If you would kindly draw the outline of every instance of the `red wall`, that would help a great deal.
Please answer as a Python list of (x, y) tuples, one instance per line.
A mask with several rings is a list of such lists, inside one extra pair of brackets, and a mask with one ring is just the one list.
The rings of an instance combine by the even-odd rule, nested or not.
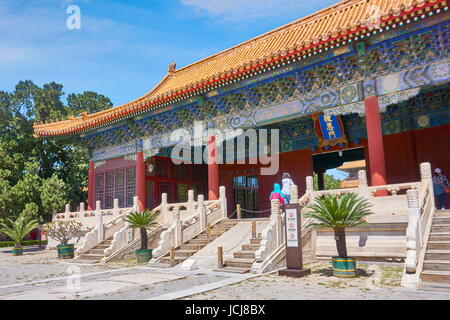
[[(423, 162), (430, 162), (433, 170), (437, 167), (441, 168), (446, 176), (450, 178), (450, 125), (393, 134), (383, 136), (387, 176), (387, 180), (389, 184), (405, 182), (420, 181), (420, 176), (419, 164)], [(294, 181), (298, 185), (300, 196), (305, 192), (305, 178), (313, 172), (312, 154), (318, 154), (307, 149), (280, 154), (280, 167), (278, 173), (272, 176), (261, 176), (259, 171), (260, 165), (219, 165), (220, 185), (226, 187), (227, 193), (229, 214), (234, 213), (233, 202), (232, 178), (237, 176), (257, 174), (259, 178), (260, 198), (260, 211), (270, 207), (269, 196), (275, 182), (281, 183), (281, 177), (284, 172), (290, 173)], [(354, 147), (361, 146), (365, 147), (367, 177), (370, 181), (370, 174), (366, 139), (362, 139), (361, 144), (349, 146)], [(450, 197), (447, 197), (447, 207), (450, 207)], [(256, 172), (251, 171), (256, 168)]]

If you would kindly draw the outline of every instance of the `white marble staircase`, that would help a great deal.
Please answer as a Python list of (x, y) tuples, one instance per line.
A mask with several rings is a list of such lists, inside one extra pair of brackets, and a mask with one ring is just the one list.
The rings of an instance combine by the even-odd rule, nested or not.
[[(174, 257), (173, 266), (183, 262), (214, 240), (219, 237), (234, 226), (235, 226), (237, 222), (233, 220), (224, 219), (215, 225), (211, 228), (210, 233), (206, 230), (201, 233), (180, 246), (174, 250)], [(170, 267), (170, 255), (169, 253), (160, 258), (158, 266), (163, 267)]]
[(104, 260), (105, 256), (104, 251), (109, 247), (110, 247), (113, 239), (110, 237), (102, 242), (91, 249), (81, 254), (77, 257), (76, 262), (85, 264), (89, 264), (100, 263), (103, 258)]
[(443, 288), (450, 289), (450, 210), (437, 210), (434, 216), (427, 246), (423, 268), (421, 275), (421, 288), (424, 289)]

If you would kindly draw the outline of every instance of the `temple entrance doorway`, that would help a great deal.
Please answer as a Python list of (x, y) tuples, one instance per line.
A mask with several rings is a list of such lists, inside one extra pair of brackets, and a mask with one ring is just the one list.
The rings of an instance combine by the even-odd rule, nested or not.
[(147, 208), (153, 208), (157, 206), (161, 203), (161, 194), (167, 193), (169, 203), (174, 203), (187, 202), (188, 198), (188, 190), (193, 190), (195, 199), (200, 194), (207, 195), (207, 166), (199, 164), (183, 164), (177, 165), (172, 162), (170, 158), (157, 156), (146, 159), (146, 204)]
[(249, 176), (243, 176), (235, 177), (233, 180), (234, 209), (239, 204), (242, 210), (242, 218), (252, 218), (256, 217), (256, 213), (259, 209), (259, 197), (258, 188), (259, 190), (258, 175), (251, 175)]
[(323, 190), (358, 187), (358, 171), (366, 169), (365, 155), (365, 151), (364, 147), (360, 147), (317, 154), (313, 156), (313, 160), (314, 182), (316, 190)]

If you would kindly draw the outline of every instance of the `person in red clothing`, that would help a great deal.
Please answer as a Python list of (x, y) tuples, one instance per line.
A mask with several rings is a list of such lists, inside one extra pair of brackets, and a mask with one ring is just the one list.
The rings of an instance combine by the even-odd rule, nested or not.
[(285, 202), (284, 194), (281, 192), (281, 188), (279, 184), (277, 183), (275, 183), (274, 186), (274, 190), (271, 192), (269, 200), (270, 198), (270, 200), (274, 199), (278, 199), (280, 202), (280, 206), (283, 206), (286, 201)]

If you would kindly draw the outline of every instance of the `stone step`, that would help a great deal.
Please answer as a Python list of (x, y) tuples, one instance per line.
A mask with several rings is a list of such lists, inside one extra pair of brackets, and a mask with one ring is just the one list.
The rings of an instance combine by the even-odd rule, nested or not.
[[(189, 257), (179, 257), (175, 256), (174, 259), (174, 265), (176, 265), (182, 262), (188, 258)], [(170, 265), (170, 257), (166, 256), (160, 259), (160, 262), (166, 264)]]
[(450, 283), (440, 282), (423, 282), (420, 284), (420, 288), (421, 290), (432, 291), (449, 291), (450, 289)]
[(251, 238), (250, 240), (250, 244), (260, 244), (262, 240), (261, 238)]
[(104, 256), (104, 251), (105, 249), (100, 248), (100, 249), (96, 247), (94, 248), (88, 251), (90, 252), (87, 253), (91, 254), (95, 254), (99, 255)]
[(211, 240), (211, 241), (215, 239), (216, 237), (217, 239), (217, 235), (212, 235), (208, 236), (205, 234), (201, 234), (197, 236), (193, 239), (204, 240)]
[(450, 241), (450, 233), (430, 233), (429, 240), (430, 241)]
[(433, 224), (450, 224), (450, 216), (435, 216), (433, 220)]
[(214, 271), (223, 272), (237, 273), (242, 274), (250, 272), (250, 268), (246, 268), (230, 267), (224, 267), (222, 268), (218, 268), (214, 269)]
[(102, 244), (100, 244), (96, 246), (95, 245), (94, 249), (103, 249), (103, 250), (109, 247), (111, 245)]
[(440, 260), (425, 260), (424, 263), (423, 270), (426, 271), (450, 271), (450, 261)]
[(154, 263), (150, 263), (147, 265), (148, 267), (163, 268), (170, 268), (170, 265), (165, 263), (160, 262), (156, 262)]
[(180, 246), (180, 250), (195, 250), (197, 251), (204, 247), (204, 245), (200, 244), (191, 244), (187, 243), (189, 244), (184, 244)]
[(450, 217), (450, 210), (437, 210), (435, 213), (435, 217), (439, 217), (446, 216)]
[(177, 250), (174, 252), (174, 256), (177, 257), (189, 257), (196, 253), (199, 250)]
[(255, 251), (250, 251), (242, 250), (244, 251), (240, 251), (234, 252), (233, 257), (236, 258), (241, 259), (239, 258), (250, 259), (255, 259)]
[(430, 271), (426, 270), (428, 271), (423, 271), (421, 275), (422, 281), (424, 283), (446, 283), (450, 284), (450, 272), (448, 271)]
[(429, 241), (427, 245), (427, 249), (430, 250), (450, 250), (450, 241)]
[(82, 254), (80, 255), (80, 259), (87, 260), (91, 260), (100, 261), (104, 256), (102, 255), (86, 253), (87, 254)]
[(427, 250), (425, 257), (425, 260), (446, 260), (450, 261), (450, 250)]
[(245, 251), (255, 251), (259, 249), (260, 247), (260, 245), (258, 244), (244, 244), (246, 245), (242, 245), (242, 249)]
[(196, 244), (205, 246), (206, 245), (210, 242), (210, 240), (204, 239), (192, 239), (188, 241), (188, 244)]
[(433, 224), (431, 228), (431, 233), (450, 233), (450, 224)]
[(102, 242), (102, 245), (105, 245), (110, 246), (112, 242), (112, 240), (104, 240), (106, 241)]
[(254, 263), (255, 259), (247, 259), (239, 258), (235, 258), (230, 260), (225, 261), (225, 267), (229, 267), (246, 268), (251, 268), (252, 264)]
[(94, 264), (100, 262), (97, 260), (91, 260), (83, 259), (79, 257), (79, 258), (73, 260), (74, 263), (87, 264)]

